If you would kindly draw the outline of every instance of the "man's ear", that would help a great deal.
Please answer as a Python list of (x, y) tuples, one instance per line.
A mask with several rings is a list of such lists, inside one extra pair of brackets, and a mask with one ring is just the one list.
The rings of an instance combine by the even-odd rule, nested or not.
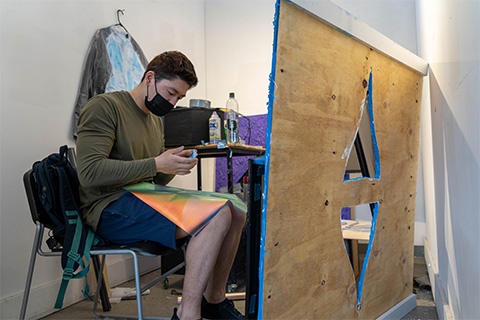
[(145, 84), (146, 86), (151, 85), (149, 84), (153, 81), (155, 81), (155, 72), (151, 70), (150, 69), (147, 73), (146, 71), (145, 78)]

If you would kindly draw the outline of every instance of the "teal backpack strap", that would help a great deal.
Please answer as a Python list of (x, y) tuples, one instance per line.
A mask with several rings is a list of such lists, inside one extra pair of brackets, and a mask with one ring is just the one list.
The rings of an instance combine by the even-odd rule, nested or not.
[[(85, 276), (86, 276), (89, 271), (90, 265), (90, 250), (93, 244), (94, 244), (94, 240), (99, 240), (95, 239), (95, 235), (93, 231), (89, 230), (88, 231), (87, 237), (85, 243), (83, 256), (84, 256), (87, 262), (86, 267), (82, 266), (83, 270), (82, 270), (73, 276), (73, 278), (81, 278)], [(83, 264), (83, 259), (82, 262)]]
[[(78, 279), (85, 277), (88, 273), (90, 268), (90, 248), (99, 241), (92, 230), (88, 229), (88, 232), (84, 248), (84, 256), (87, 262), (86, 266), (80, 255), (75, 251), (78, 250), (80, 236), (77, 237), (77, 232), (82, 232), (78, 226), (81, 225), (81, 219), (76, 211), (73, 213), (78, 216), (76, 220), (72, 219), (72, 222), (77, 224), (75, 235), (72, 245), (71, 251), (68, 254), (69, 260), (68, 258), (67, 266), (64, 270), (64, 274), (61, 286), (56, 300), (55, 308), (61, 308), (63, 303), (64, 297), (69, 280), (73, 278)], [(84, 297), (90, 300), (94, 300), (89, 295), (89, 288), (88, 281), (85, 281), (85, 287), (82, 291)], [(73, 272), (73, 266), (75, 262), (79, 264), (82, 270), (75, 274)], [(67, 215), (73, 215), (71, 212), (67, 212)]]
[(70, 279), (74, 278), (74, 270), (73, 268), (76, 261), (85, 271), (85, 266), (82, 257), (77, 253), (79, 246), (83, 229), (83, 225), (77, 211), (66, 211), (66, 216), (67, 214), (69, 224), (76, 224), (76, 228), (74, 236), (72, 243), (71, 249), (67, 255), (68, 257), (67, 264), (64, 270), (61, 285), (58, 293), (56, 302), (54, 308), (58, 309), (62, 308), (64, 296)]
[[(96, 245), (99, 241), (95, 236), (94, 232), (88, 228), (88, 232), (84, 248), (84, 251), (83, 255), (85, 258), (87, 262), (87, 264), (85, 268), (74, 276), (74, 278), (79, 278), (86, 277), (87, 273), (89, 272), (90, 266), (90, 250), (92, 246)], [(84, 297), (88, 299), (93, 301), (89, 294), (89, 288), (88, 281), (85, 281), (85, 286), (84, 290), (82, 290)]]
[[(96, 245), (99, 241), (92, 230), (85, 227), (76, 205), (70, 180), (66, 170), (72, 167), (60, 165), (55, 167), (58, 174), (60, 186), (60, 196), (63, 200), (61, 204), (64, 215), (67, 228), (72, 236), (70, 241), (66, 247), (70, 246), (68, 253), (65, 250), (62, 254), (63, 262), (65, 266), (60, 287), (55, 305), (55, 308), (59, 309), (62, 308), (65, 293), (70, 279), (75, 278), (82, 278), (86, 276), (90, 268), (90, 252), (92, 245)], [(88, 294), (89, 290), (88, 283), (86, 280), (85, 290), (81, 290), (86, 298), (90, 299)], [(60, 152), (64, 156), (63, 159), (66, 165), (65, 159), (66, 149)], [(75, 269), (77, 269), (77, 265), (83, 269), (75, 274)], [(87, 263), (85, 264), (82, 256), (84, 256)], [(79, 251), (83, 248), (83, 254)]]

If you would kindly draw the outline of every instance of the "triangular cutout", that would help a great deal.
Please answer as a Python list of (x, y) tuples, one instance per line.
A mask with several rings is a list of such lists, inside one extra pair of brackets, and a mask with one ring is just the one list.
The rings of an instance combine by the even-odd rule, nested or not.
[(352, 266), (357, 286), (357, 310), (360, 310), (362, 295), (362, 291), (365, 274), (373, 242), (377, 222), (379, 202), (368, 203), (352, 207), (348, 207), (342, 208), (341, 217), (341, 225), (345, 248)]
[(375, 131), (373, 113), (373, 89), (372, 83), (373, 75), (371, 71), (370, 73), (367, 92), (360, 111), (361, 112), (361, 116), (354, 139), (346, 150), (347, 154), (347, 158), (344, 181), (364, 178), (379, 179), (380, 175), (380, 165), (379, 154)]

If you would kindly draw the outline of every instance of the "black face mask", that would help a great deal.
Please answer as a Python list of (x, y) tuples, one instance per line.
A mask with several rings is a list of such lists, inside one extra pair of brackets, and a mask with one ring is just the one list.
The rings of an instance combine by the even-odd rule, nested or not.
[(145, 104), (148, 110), (154, 114), (155, 115), (160, 117), (165, 115), (173, 109), (174, 105), (173, 105), (157, 92), (156, 83), (155, 84), (155, 88), (156, 94), (151, 101), (148, 101), (148, 86), (147, 89), (147, 94), (145, 98)]

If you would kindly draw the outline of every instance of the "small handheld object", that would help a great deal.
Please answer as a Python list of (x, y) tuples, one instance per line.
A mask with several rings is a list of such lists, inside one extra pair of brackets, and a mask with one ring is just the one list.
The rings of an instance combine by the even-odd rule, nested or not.
[(197, 156), (197, 152), (194, 148), (192, 151), (192, 155), (191, 153), (190, 158), (195, 158)]

